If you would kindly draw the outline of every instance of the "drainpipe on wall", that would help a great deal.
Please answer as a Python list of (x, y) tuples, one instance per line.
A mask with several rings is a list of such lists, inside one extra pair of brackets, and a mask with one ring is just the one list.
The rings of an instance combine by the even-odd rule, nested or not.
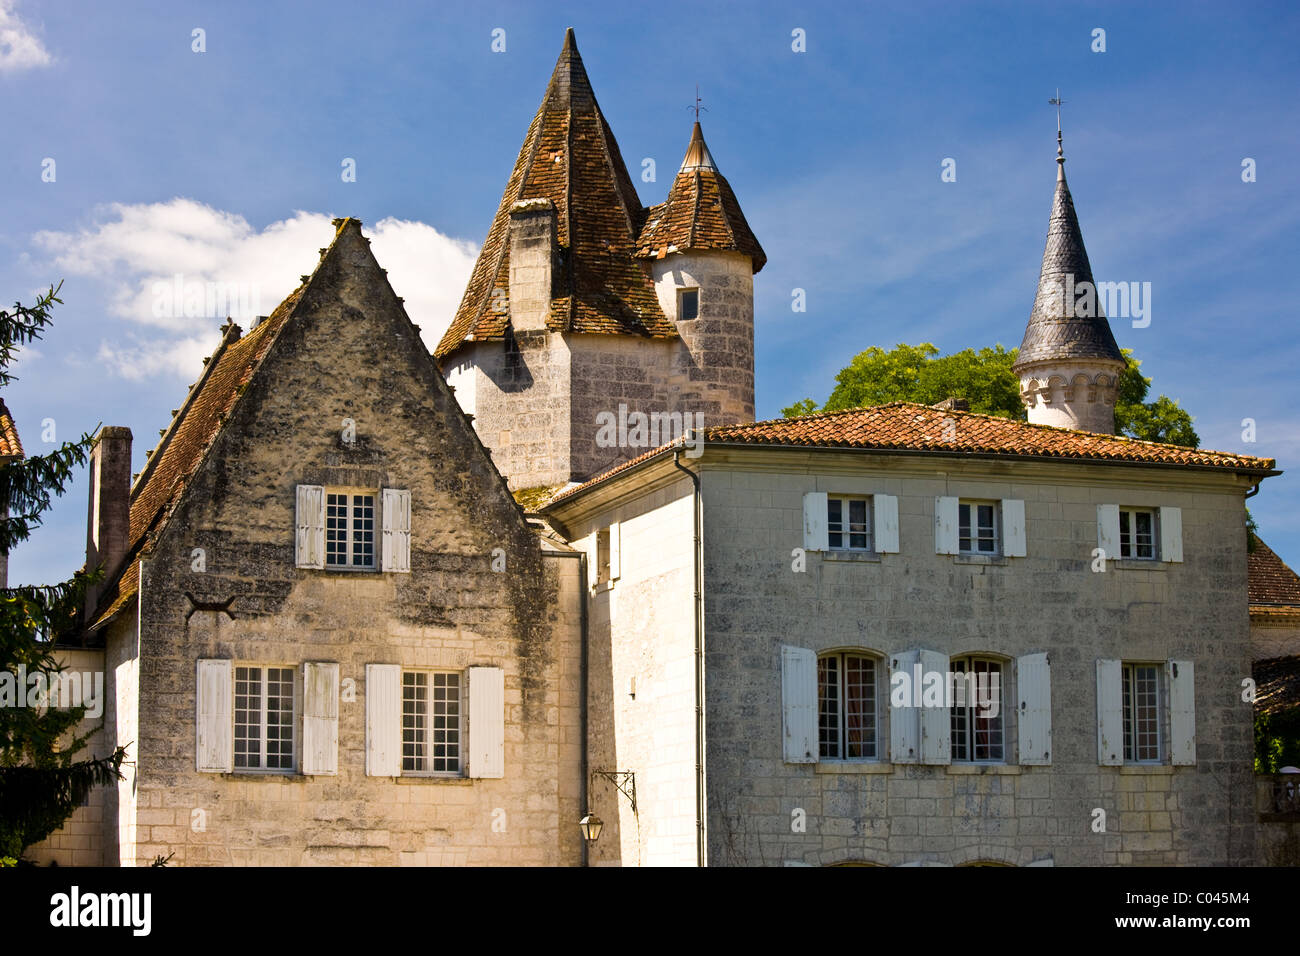
[(703, 561), (701, 527), (701, 485), (699, 475), (680, 463), (680, 451), (675, 451), (673, 461), (675, 467), (686, 474), (693, 483), (694, 555), (694, 625), (696, 726), (695, 739), (696, 773), (697, 865), (703, 867), (707, 865), (704, 723), (704, 667), (703, 644), (704, 639), (702, 591)]
[[(588, 688), (589, 652), (588, 596), (587, 589), (588, 559), (585, 552), (544, 552), (544, 556), (578, 559), (579, 565), (579, 576), (578, 587), (580, 618), (580, 738), (581, 742), (580, 757), (581, 782), (579, 804), (579, 812), (585, 815), (589, 810)], [(589, 846), (586, 840), (581, 839), (581, 866), (589, 867)], [(569, 821), (575, 827), (578, 821)]]

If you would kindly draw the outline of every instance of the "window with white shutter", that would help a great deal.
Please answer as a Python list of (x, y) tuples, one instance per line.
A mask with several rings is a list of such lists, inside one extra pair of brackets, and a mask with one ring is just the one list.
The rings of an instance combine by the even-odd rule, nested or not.
[(1097, 520), (1098, 532), (1097, 547), (1103, 552), (1103, 556), (1106, 561), (1118, 560), (1121, 556), (1119, 506), (1114, 504), (1102, 504), (1097, 506)]
[(1196, 765), (1195, 694), (1194, 665), (1191, 660), (1167, 661), (1167, 678), (1170, 707), (1170, 760), (1173, 765)]
[(1124, 713), (1122, 691), (1122, 661), (1099, 659), (1096, 664), (1097, 678), (1098, 760), (1100, 765), (1117, 766), (1124, 763)]
[(322, 486), (308, 485), (298, 485), (296, 491), (296, 563), (298, 567), (320, 569), (324, 567), (325, 542), (325, 491)]
[(496, 667), (470, 667), (468, 671), (469, 685), (469, 761), (468, 776), (475, 778), (504, 778), (504, 726), (505, 722), (504, 671)]
[(366, 775), (371, 776), (398, 776), (401, 772), (402, 742), (401, 725), (402, 710), (401, 665), (381, 664), (368, 664), (366, 668)]
[(924, 679), (934, 674), (940, 675), (942, 692), (946, 695), (939, 700), (939, 706), (924, 706), (924, 685), (922, 691), (923, 706), (919, 708), (920, 724), (921, 763), (929, 764), (951, 764), (951, 713), (946, 706), (946, 697), (949, 662), (947, 655), (936, 651), (923, 649), (918, 653)]
[(200, 772), (226, 773), (233, 771), (233, 673), (231, 660), (201, 659), (197, 663), (196, 702), (196, 769)]
[(1019, 750), (1019, 763), (1025, 765), (1050, 765), (1052, 742), (1050, 663), (1048, 653), (1038, 653), (1021, 656), (1017, 659), (1016, 684), (1019, 700), (1017, 718)]
[(616, 581), (621, 577), (621, 523), (617, 521), (612, 521), (609, 527), (609, 580)]
[[(919, 763), (921, 755), (921, 732), (919, 708), (914, 703), (919, 697), (921, 687), (912, 688), (919, 677), (916, 672), (920, 659), (920, 653), (917, 649), (892, 655), (890, 662), (890, 706), (889, 715), (891, 748), (890, 760), (895, 763)], [(900, 684), (895, 684), (895, 677), (901, 673), (905, 675)], [(904, 695), (901, 701), (896, 699), (896, 692)]]
[(1176, 507), (1162, 507), (1158, 509), (1161, 559), (1166, 562), (1183, 563), (1183, 551), (1181, 509)]
[(959, 553), (958, 526), (958, 498), (947, 496), (935, 497), (935, 550), (937, 554), (955, 555)]
[(880, 494), (874, 494), (872, 498), (874, 523), (875, 549), (878, 553), (899, 553), (900, 538), (899, 533), (899, 512), (897, 496)]
[(799, 647), (782, 646), (782, 712), (783, 756), (786, 763), (816, 763), (818, 759), (818, 705), (817, 658), (814, 651)]
[(335, 775), (338, 769), (338, 713), (340, 664), (331, 662), (308, 662), (303, 665), (303, 739), (302, 772), (307, 775)]
[(411, 491), (385, 488), (382, 493), (382, 571), (398, 573), (410, 572), (411, 500)]
[(1025, 511), (1025, 501), (1016, 499), (1002, 499), (1001, 504), (1001, 511), (1003, 538), (1003, 555), (1009, 557), (1025, 557), (1027, 553), (1027, 541)]
[(828, 494), (823, 492), (808, 492), (803, 497), (803, 508), (804, 548), (808, 551), (824, 551), (829, 549), (827, 524), (828, 504)]

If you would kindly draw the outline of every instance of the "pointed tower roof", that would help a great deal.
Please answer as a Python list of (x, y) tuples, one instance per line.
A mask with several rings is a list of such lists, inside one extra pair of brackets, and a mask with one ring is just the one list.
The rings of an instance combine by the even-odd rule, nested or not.
[(729, 183), (720, 172), (704, 140), (698, 118), (695, 123), (685, 157), (664, 203), (651, 207), (637, 245), (637, 256), (644, 258), (663, 258), (671, 252), (691, 250), (729, 250), (742, 252), (753, 260), (753, 273), (759, 272), (766, 263), (766, 255), (750, 228)]
[(1016, 369), (1036, 362), (1085, 358), (1114, 360), (1123, 364), (1124, 359), (1098, 300), (1094, 316), (1067, 315), (1065, 296), (1068, 275), (1072, 275), (1075, 288), (1084, 282), (1093, 283), (1093, 276), (1064, 170), (1064, 159), (1060, 132), (1058, 127), (1057, 181), (1036, 298), (1015, 365)]
[(677, 337), (675, 326), (664, 316), (652, 283), (632, 257), (645, 213), (612, 133), (598, 105), (570, 27), (542, 102), (530, 125), (495, 216), (454, 319), (434, 353), (442, 359), (468, 340), (503, 337), (509, 320), (509, 224), (511, 207), (519, 201), (549, 199), (555, 208), (560, 261), (554, 277), (548, 330), (596, 333), (628, 333), (660, 337)]

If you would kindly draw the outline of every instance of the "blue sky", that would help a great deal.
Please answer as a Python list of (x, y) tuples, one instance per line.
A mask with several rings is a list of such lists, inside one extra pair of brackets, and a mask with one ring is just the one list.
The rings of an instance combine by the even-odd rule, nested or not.
[[(9, 143), (0, 158), (0, 288), (9, 303), (64, 278), (55, 329), (15, 369), (22, 379), (5, 393), (29, 452), (40, 453), (43, 422), (52, 418), (60, 441), (104, 422), (133, 428), (137, 471), (216, 340), (219, 318), (155, 318), (148, 309), (153, 281), (177, 273), (256, 286), (264, 314), (313, 267), (333, 215), (360, 217), (408, 310), (430, 339), (448, 322), (569, 26), (644, 203), (660, 202), (688, 141), (695, 84), (702, 90), (706, 138), (770, 259), (755, 281), (758, 416), (773, 417), (798, 397), (826, 397), (836, 372), (864, 347), (931, 341), (945, 350), (1019, 341), (1032, 304), (1055, 176), (1055, 113), (1046, 100), (1062, 88), (1067, 171), (1096, 278), (1152, 283), (1151, 326), (1112, 321), (1119, 344), (1134, 349), (1155, 387), (1190, 409), (1205, 447), (1276, 457), (1282, 469), (1300, 469), (1300, 352), (1294, 303), (1300, 300), (1300, 187), (1293, 173), (1300, 131), (1300, 10), (1287, 4), (696, 3), (616, 4), (95, 3), (0, 0), (0, 79)], [(83, 477), (11, 561), (11, 581), (65, 578), (83, 558), (86, 508)], [(1270, 478), (1251, 504), (1266, 541), (1300, 567), (1300, 477)], [(645, 157), (657, 161), (658, 183), (638, 180)], [(807, 313), (791, 312), (792, 289), (806, 289)], [(1242, 182), (1243, 158), (1256, 160), (1257, 182)], [(957, 181), (941, 182), (943, 159), (956, 160)], [(356, 182), (341, 181), (343, 159), (356, 160)], [(1242, 419), (1255, 419), (1256, 442), (1243, 442)], [(806, 31), (806, 53), (791, 50), (794, 29)], [(205, 53), (192, 51), (194, 28), (205, 30)], [(1093, 29), (1105, 29), (1105, 52), (1093, 52)], [(505, 31), (505, 52), (491, 50), (496, 28)], [(54, 159), (55, 181), (41, 181), (45, 159)]]

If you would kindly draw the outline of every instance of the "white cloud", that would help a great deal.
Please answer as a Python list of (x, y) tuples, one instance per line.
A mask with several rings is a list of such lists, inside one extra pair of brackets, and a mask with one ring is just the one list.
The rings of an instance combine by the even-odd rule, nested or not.
[(48, 65), (52, 59), (40, 39), (33, 34), (29, 26), (14, 13), (14, 0), (0, 0), (0, 72), (15, 71)]
[[(300, 211), (257, 232), (244, 218), (189, 199), (176, 198), (164, 203), (110, 205), (101, 221), (75, 232), (39, 232), (35, 244), (50, 254), (60, 272), (100, 279), (108, 289), (107, 313), (124, 321), (121, 331), (102, 344), (98, 357), (124, 377), (137, 379), (165, 373), (192, 378), (219, 338), (216, 329), (227, 315), (247, 328), (255, 316), (268, 314), (319, 263), (318, 249), (327, 246), (335, 234), (330, 215)], [(425, 223), (387, 218), (367, 230), (376, 256), (430, 349), (436, 344), (455, 312), (478, 250), (473, 243), (449, 238)]]

